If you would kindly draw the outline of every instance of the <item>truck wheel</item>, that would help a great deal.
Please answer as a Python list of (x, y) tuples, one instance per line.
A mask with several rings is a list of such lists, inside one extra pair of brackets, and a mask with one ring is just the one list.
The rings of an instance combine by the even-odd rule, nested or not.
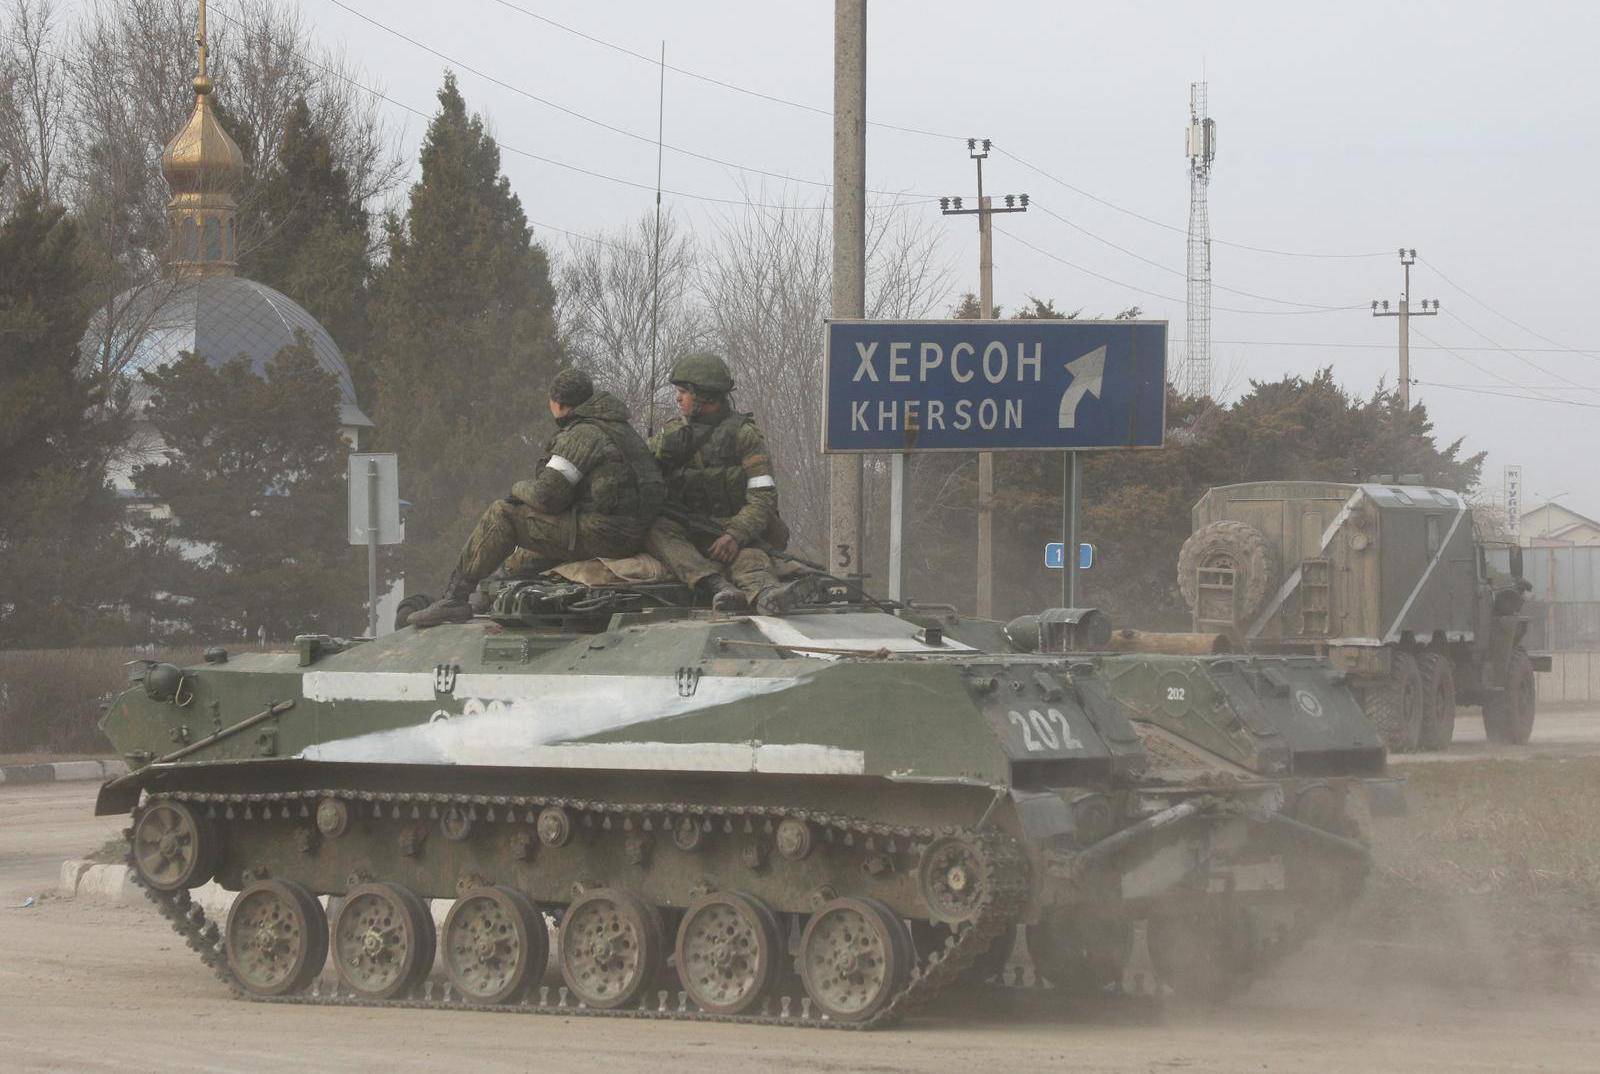
[(1447, 654), (1427, 651), (1416, 658), (1421, 678), (1422, 721), (1419, 742), (1421, 750), (1446, 751), (1451, 744), (1456, 714), (1456, 702), (1453, 665)]
[(1505, 690), (1483, 702), (1483, 714), (1486, 737), (1494, 742), (1524, 745), (1531, 737), (1536, 711), (1536, 681), (1531, 661), (1525, 652), (1518, 648), (1512, 657)]
[(1395, 652), (1392, 656), (1390, 675), (1366, 690), (1363, 700), (1363, 708), (1391, 752), (1409, 752), (1416, 749), (1420, 738), (1423, 712), (1422, 695), (1422, 678), (1415, 660), (1409, 653)]
[[(1210, 612), (1204, 618), (1217, 619), (1224, 613), (1236, 629), (1244, 628), (1264, 604), (1276, 570), (1271, 551), (1262, 533), (1249, 524), (1231, 520), (1211, 522), (1194, 533), (1183, 544), (1178, 561), (1178, 583), (1183, 596), (1191, 611)], [(1233, 602), (1230, 610), (1200, 608), (1199, 573), (1208, 569), (1233, 571)]]

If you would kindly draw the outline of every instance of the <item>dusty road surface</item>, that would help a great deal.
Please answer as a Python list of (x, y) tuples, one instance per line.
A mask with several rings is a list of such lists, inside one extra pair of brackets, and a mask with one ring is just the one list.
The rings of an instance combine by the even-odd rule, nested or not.
[(1406, 982), (1409, 952), (1374, 949), (1353, 960), (1337, 938), (1325, 942), (1220, 1009), (1201, 1013), (1156, 1009), (1142, 1000), (1076, 1015), (1030, 1004), (1009, 1012), (955, 1006), (942, 1017), (875, 1034), (509, 1015), (267, 1007), (231, 999), (151, 909), (44, 898), (30, 909), (16, 909), (23, 897), (53, 886), (55, 863), (99, 845), (119, 824), (92, 818), (93, 784), (0, 788), (0, 1068), (9, 1071), (370, 1071), (582, 1071), (719, 1074), (765, 1070), (918, 1072), (997, 1069), (1099, 1071), (1572, 1071), (1600, 1069), (1600, 1005), (1589, 997), (1530, 996), (1475, 987), (1443, 990)]
[(1463, 707), (1456, 721), (1452, 746), (1447, 753), (1423, 753), (1393, 757), (1398, 762), (1463, 761), (1493, 759), (1529, 760), (1543, 757), (1600, 755), (1600, 708), (1545, 710), (1538, 711), (1531, 740), (1526, 745), (1514, 746), (1489, 743), (1485, 737), (1480, 709)]

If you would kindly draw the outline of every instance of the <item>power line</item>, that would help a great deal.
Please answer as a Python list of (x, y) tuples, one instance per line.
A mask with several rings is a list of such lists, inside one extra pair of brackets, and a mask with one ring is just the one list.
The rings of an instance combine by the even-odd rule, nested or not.
[[(1337, 349), (1391, 350), (1394, 344), (1338, 341), (1253, 340), (1225, 340), (1212, 341), (1222, 345), (1282, 348), (1314, 348)], [(1419, 350), (1488, 352), (1499, 351), (1496, 347), (1464, 345), (1449, 348), (1436, 344), (1416, 344), (1412, 349)], [(1170, 341), (1181, 343), (1183, 339), (1175, 337)], [(1589, 391), (1600, 391), (1600, 388), (1583, 388)], [(1557, 387), (1564, 388), (1569, 386), (1562, 385)]]
[[(1047, 258), (1065, 266), (1121, 288), (1176, 303), (1185, 303), (1185, 298), (1156, 291), (1113, 278), (1078, 264), (1040, 247), (996, 225), (994, 230)], [(1220, 306), (1213, 306), (1217, 310), (1240, 314), (1278, 316), (1311, 315), (1347, 311), (1364, 308), (1359, 305), (1310, 309), (1280, 310), (1257, 310)]]
[[(1521, 390), (1533, 390), (1528, 387), (1491, 369), (1472, 361), (1452, 348), (1439, 344), (1419, 328), (1415, 330), (1418, 335), (1470, 367), (1495, 379)], [(1550, 396), (1539, 396), (1547, 401), (1556, 401)]]
[[(665, 69), (679, 75), (762, 100), (830, 118), (834, 113), (829, 109), (757, 90), (688, 69), (668, 64)], [(657, 58), (641, 53), (622, 45), (585, 32), (506, 0), (492, 0), (492, 2), (574, 36), (656, 67), (661, 66)], [(867, 120), (869, 126), (910, 134), (946, 140), (965, 141), (965, 136), (874, 120)]]
[[(1088, 230), (1072, 220), (1054, 211), (1034, 198), (1030, 202), (1031, 206), (1084, 235), (1132, 258), (1167, 273), (1181, 277), (1187, 277), (1187, 273), (1142, 255)], [(1344, 310), (1352, 308), (1348, 306), (1336, 306), (1277, 298), (1213, 282), (1211, 286), (1218, 290), (1277, 304), (1323, 310)]]
[[(576, 110), (511, 83), (434, 47), (354, 8), (341, 0), (327, 0), (330, 4), (383, 31), (447, 63), (477, 76), (494, 85), (570, 117), (612, 133), (656, 147), (658, 140), (654, 137), (618, 126)], [(831, 190), (831, 182), (786, 174), (732, 161), (663, 142), (659, 147), (671, 152), (718, 166), (789, 182), (803, 184)], [(881, 190), (868, 190), (872, 194), (900, 197), (910, 192)]]
[(1490, 388), (1415, 380), (1416, 384), (1432, 387), (1503, 398), (1546, 403), (1555, 403), (1583, 408), (1600, 409), (1600, 403), (1591, 403), (1567, 399), (1518, 394)]
[[(657, 187), (652, 183), (642, 183), (607, 174), (519, 148), (485, 133), (485, 137), (502, 151), (590, 177), (653, 193)], [(432, 115), (395, 99), (380, 91), (367, 86), (341, 71), (327, 66), (301, 53), (288, 51), (309, 65), (401, 110), (431, 122)], [(702, 194), (662, 187), (663, 194), (702, 202), (760, 209), (823, 211), (828, 207), (760, 202)], [(902, 200), (879, 205), (874, 208), (897, 208), (923, 203), (916, 200)], [(238, 26), (245, 26), (242, 22), (221, 9), (216, 11)]]
[[(1556, 350), (1576, 352), (1592, 358), (1600, 359), (1600, 350), (1567, 347), (1492, 307), (1449, 277), (1433, 263), (1425, 259), (1421, 260), (1447, 284), (1478, 305), (1516, 327), (1552, 345)], [(1526, 350), (1538, 350), (1534, 348), (1522, 348)]]
[[(1072, 192), (1123, 214), (1169, 231), (1187, 235), (1187, 230), (1124, 207), (1076, 186), (1018, 156), (997, 144), (995, 150), (1034, 172)], [(1281, 250), (1213, 238), (1212, 243), (1248, 251), (1278, 256), (1318, 259), (1362, 259), (1386, 256), (1388, 252), (1360, 253), (1347, 254)]]
[(602, 238), (597, 235), (582, 233), (539, 221), (528, 219), (528, 223), (534, 227), (562, 234), (571, 238), (596, 244), (627, 253), (640, 256), (648, 256), (648, 251)]
[(1545, 368), (1513, 350), (1504, 347), (1458, 315), (1447, 309), (1444, 313), (1453, 319), (1500, 352), (1511, 355), (1538, 372), (1562, 381), (1569, 387), (1586, 388), (1589, 387), (1562, 374)]

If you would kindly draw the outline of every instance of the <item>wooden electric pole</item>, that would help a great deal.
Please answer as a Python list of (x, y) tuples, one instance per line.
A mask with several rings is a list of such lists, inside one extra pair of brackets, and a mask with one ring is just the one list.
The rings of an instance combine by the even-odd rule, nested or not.
[[(964, 209), (961, 197), (940, 197), (941, 211), (946, 215), (977, 215), (980, 240), (980, 317), (985, 320), (994, 318), (993, 300), (992, 214), (1024, 212), (1028, 205), (1028, 195), (1004, 195), (1004, 207), (993, 207), (991, 198), (984, 193), (983, 164), (992, 145), (989, 139), (968, 139), (969, 156), (976, 162), (978, 208)], [(978, 531), (976, 615), (981, 618), (993, 618), (993, 523), (994, 461), (992, 452), (980, 452), (978, 459)]]
[(1410, 268), (1416, 261), (1416, 249), (1400, 248), (1398, 252), (1403, 269), (1403, 286), (1397, 309), (1391, 310), (1389, 301), (1372, 300), (1372, 315), (1376, 317), (1398, 317), (1398, 386), (1403, 411), (1410, 412), (1409, 319), (1413, 316), (1433, 316), (1439, 313), (1439, 304), (1437, 300), (1422, 300), (1418, 309), (1411, 309), (1409, 280)]

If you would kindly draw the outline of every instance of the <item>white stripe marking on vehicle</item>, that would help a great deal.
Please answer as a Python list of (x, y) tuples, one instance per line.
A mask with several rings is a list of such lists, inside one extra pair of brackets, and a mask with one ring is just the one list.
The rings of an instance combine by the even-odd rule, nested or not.
[[(1247, 638), (1253, 639), (1259, 635), (1269, 621), (1277, 612), (1287, 598), (1298, 586), (1302, 578), (1302, 567), (1297, 565), (1275, 594), (1274, 598), (1260, 614), (1247, 633)], [(1336, 534), (1347, 520), (1365, 492), (1359, 488), (1347, 500), (1341, 509), (1322, 534), (1318, 549), (1319, 556), (1326, 552)]]
[(1385, 641), (1391, 643), (1399, 640), (1402, 625), (1413, 603), (1441, 560), (1461, 522), (1468, 512), (1464, 501), (1458, 500), (1458, 511), (1450, 527), (1424, 572), (1405, 601), (1385, 637)]

